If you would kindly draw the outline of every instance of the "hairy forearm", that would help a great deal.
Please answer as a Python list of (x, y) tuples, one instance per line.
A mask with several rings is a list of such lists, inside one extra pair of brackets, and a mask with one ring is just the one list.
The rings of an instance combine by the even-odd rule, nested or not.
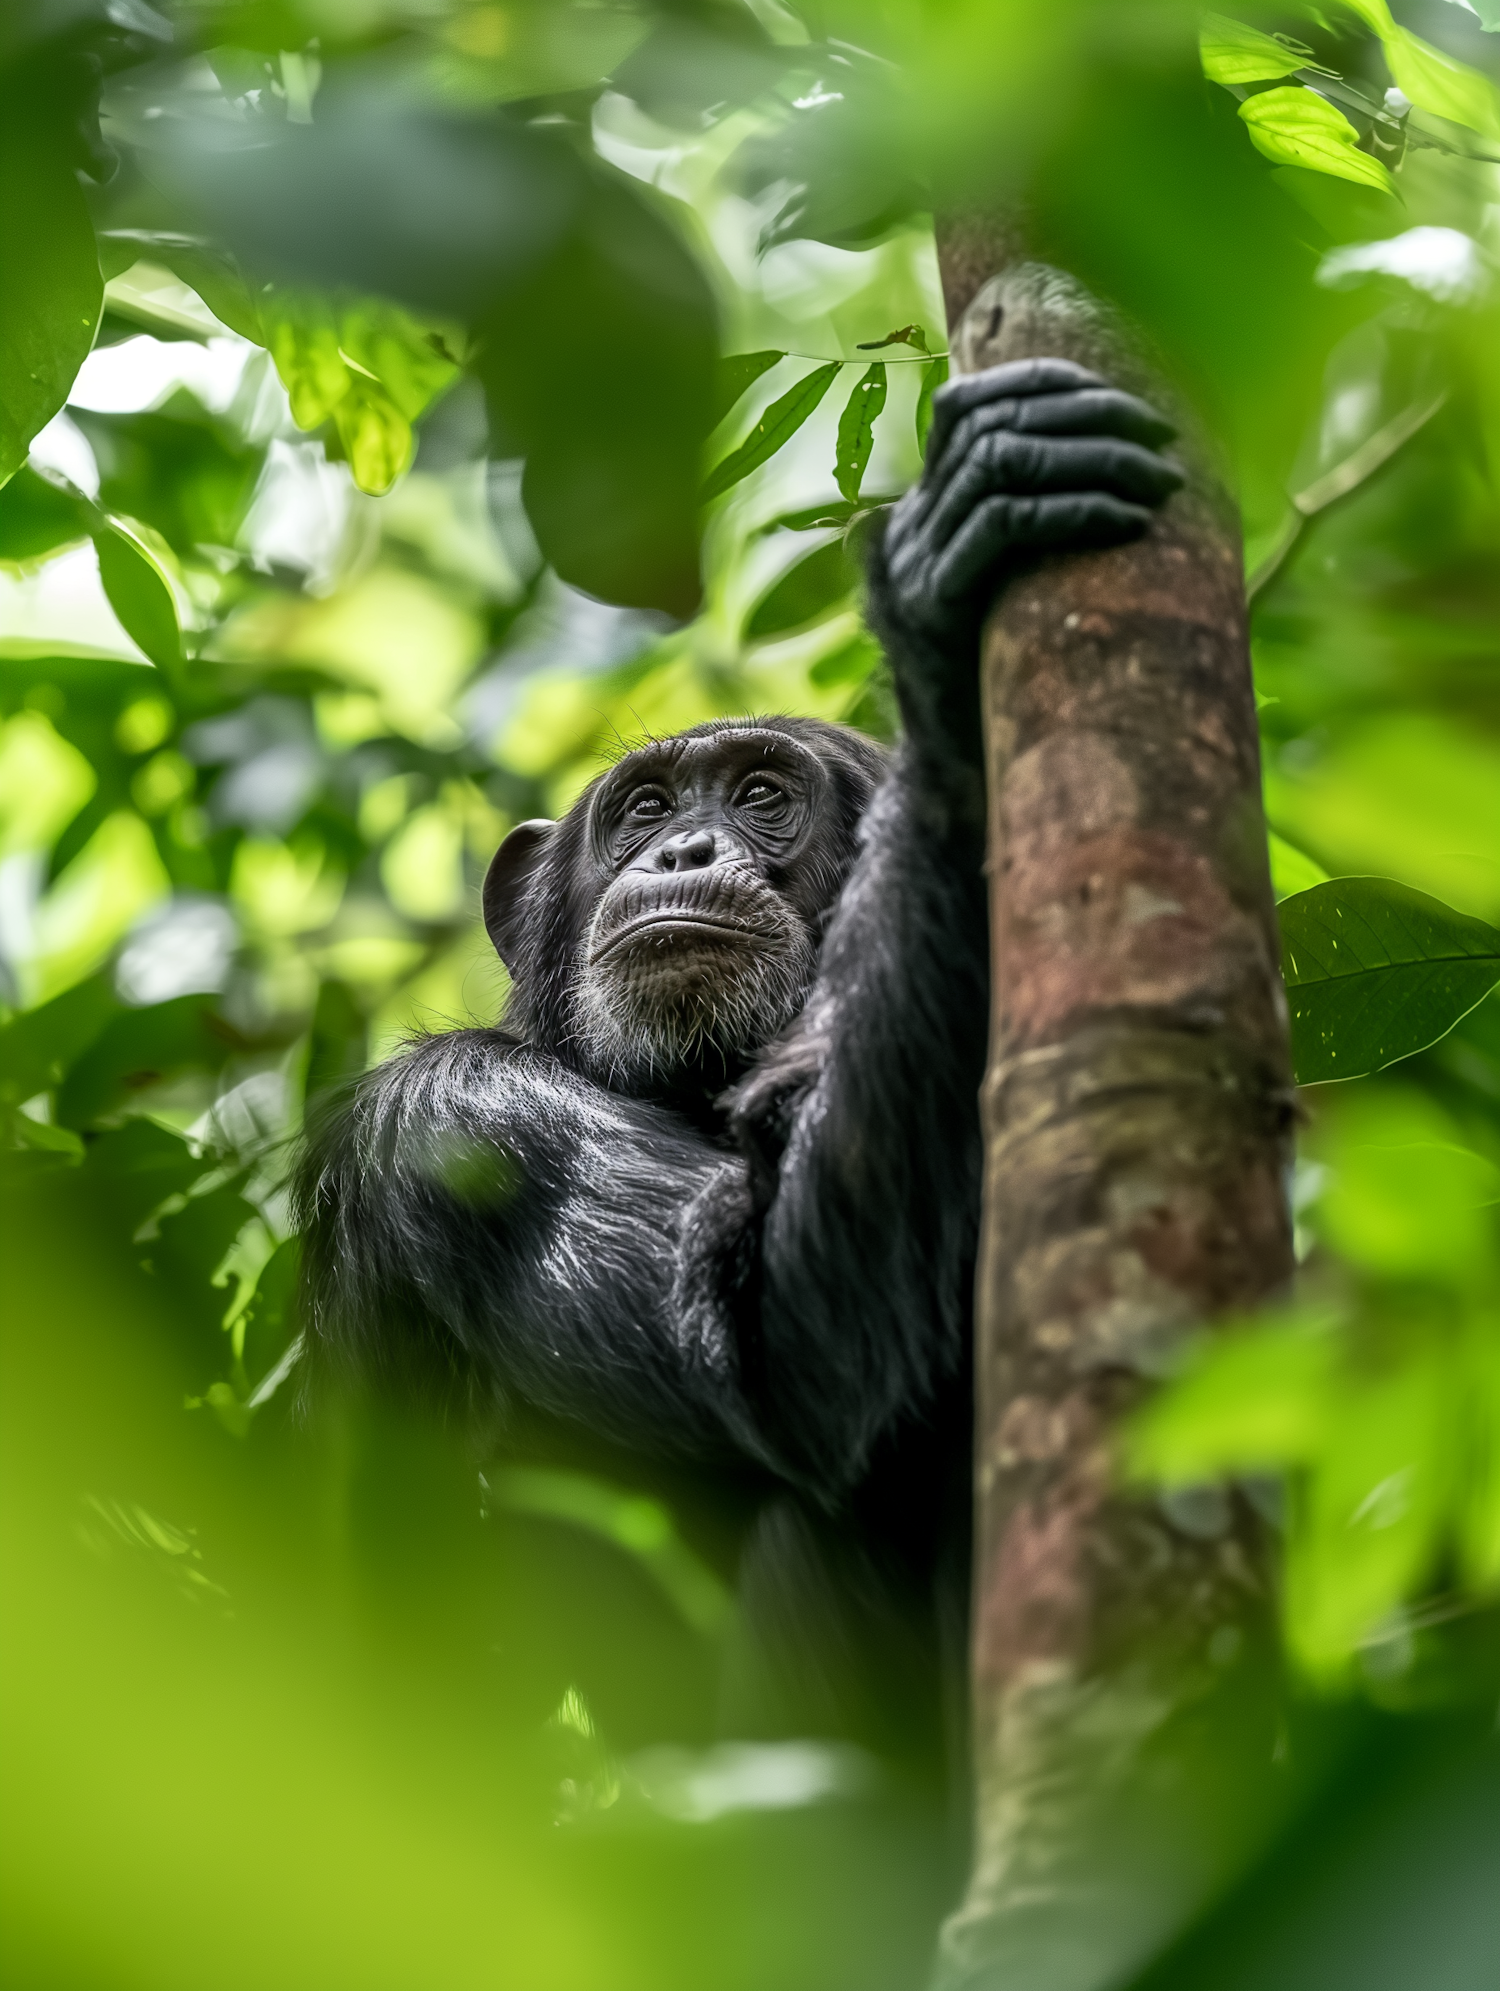
[(914, 627), (891, 575), (884, 531), (872, 532), (866, 550), (865, 615), (880, 638), (890, 665), (903, 726), (902, 777), (915, 821), (926, 833), (953, 838), (957, 857), (962, 846), (982, 855), (984, 807), (983, 752), (979, 690), (979, 616), (960, 617), (941, 635)]
[(825, 942), (820, 977), (797, 1031), (738, 1094), (733, 1125), (754, 1156), (762, 1206), (758, 1307), (742, 1368), (745, 1387), (779, 1444), (795, 1459), (834, 1478), (852, 1478), (896, 1414), (928, 1401), (936, 1381), (961, 1361), (979, 1167), (977, 1089), (983, 1070), (986, 1014), (986, 927), (979, 849), (964, 830), (934, 831), (931, 778), (915, 753), (906, 748), (867, 817), (866, 845)]

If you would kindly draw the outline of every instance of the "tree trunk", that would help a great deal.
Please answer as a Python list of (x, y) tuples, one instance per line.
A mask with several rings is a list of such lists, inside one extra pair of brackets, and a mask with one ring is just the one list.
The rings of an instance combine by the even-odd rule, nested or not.
[(940, 244), (957, 371), (1042, 353), (1076, 359), (1147, 395), (1181, 423), (1189, 483), (1136, 545), (1050, 560), (1006, 587), (982, 643), (993, 990), (990, 1059), (981, 1102), (987, 1167), (976, 1300), (977, 1530), (972, 1658), (977, 1825), (971, 1890), (945, 1931), (938, 1981), (948, 1990), (1082, 1991), (1126, 1981), (1205, 1905), (1258, 1844), (1277, 1805), (1276, 1712), (1264, 1546), (1253, 1510), (1231, 1489), (1161, 1502), (1121, 1488), (1113, 1450), (1119, 1424), (1196, 1328), (1286, 1286), (1293, 1264), (1284, 1185), (1293, 1095), (1265, 839), (1237, 520), (1179, 409), (1111, 317), (1059, 271), (1006, 260), (1010, 244), (971, 225)]

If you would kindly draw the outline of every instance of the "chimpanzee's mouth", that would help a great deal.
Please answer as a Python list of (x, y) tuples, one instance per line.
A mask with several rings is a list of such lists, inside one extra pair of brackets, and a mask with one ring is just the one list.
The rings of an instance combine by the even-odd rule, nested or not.
[(689, 939), (715, 938), (740, 944), (777, 939), (776, 932), (764, 926), (728, 921), (672, 906), (660, 907), (634, 917), (610, 932), (589, 955), (590, 965), (597, 965), (626, 944), (648, 934), (665, 939), (677, 936)]

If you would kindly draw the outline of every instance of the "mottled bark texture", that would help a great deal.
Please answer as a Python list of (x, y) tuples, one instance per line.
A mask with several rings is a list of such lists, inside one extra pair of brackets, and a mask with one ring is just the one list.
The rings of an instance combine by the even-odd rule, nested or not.
[(977, 1839), (970, 1896), (946, 1929), (939, 1977), (946, 1990), (1081, 1991), (1125, 1982), (1211, 1898), (1249, 1853), (1275, 1804), (1274, 1695), (1265, 1666), (1265, 1550), (1249, 1507), (1218, 1488), (1165, 1503), (1121, 1489), (1113, 1444), (1120, 1423), (1194, 1329), (1283, 1287), (1293, 1264), (1284, 1186), (1293, 1098), (1261, 796), (1237, 521), (1179, 409), (1120, 329), (1069, 279), (1036, 263), (1015, 265), (978, 286), (977, 263), (1005, 235), (968, 225), (945, 245), (956, 371), (1043, 353), (1075, 359), (1148, 396), (1180, 423), (1189, 484), (1136, 545), (1051, 560), (1006, 586), (983, 637), (993, 994), (990, 1060), (982, 1101), (986, 1151), (985, 1211), (976, 1296), (978, 1386), (976, 1595), (973, 1646)]

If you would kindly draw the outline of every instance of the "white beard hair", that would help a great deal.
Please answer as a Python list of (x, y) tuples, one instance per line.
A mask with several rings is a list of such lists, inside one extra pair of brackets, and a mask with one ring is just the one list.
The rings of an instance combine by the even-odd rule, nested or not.
[(776, 940), (732, 951), (734, 973), (717, 980), (707, 973), (699, 987), (687, 987), (664, 999), (637, 959), (633, 974), (627, 961), (580, 969), (573, 1003), (571, 1035), (589, 1072), (605, 1085), (626, 1088), (670, 1077), (710, 1049), (729, 1059), (759, 1049), (786, 1028), (803, 1007), (816, 970), (817, 951), (800, 921), (788, 911)]

